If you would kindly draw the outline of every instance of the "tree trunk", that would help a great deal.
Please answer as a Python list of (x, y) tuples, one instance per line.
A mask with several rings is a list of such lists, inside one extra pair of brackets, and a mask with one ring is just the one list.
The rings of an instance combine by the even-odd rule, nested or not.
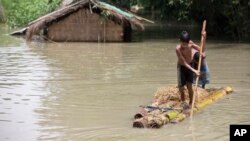
[(155, 12), (154, 7), (155, 6), (151, 5), (151, 19), (155, 19)]

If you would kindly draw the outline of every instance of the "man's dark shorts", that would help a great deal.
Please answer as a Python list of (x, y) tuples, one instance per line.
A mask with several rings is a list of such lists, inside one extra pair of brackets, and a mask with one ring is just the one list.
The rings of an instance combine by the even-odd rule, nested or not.
[[(181, 87), (182, 87), (188, 83), (193, 83), (193, 77), (194, 73), (189, 69), (186, 67), (179, 64), (177, 64), (177, 68), (178, 82), (178, 86)], [(193, 63), (191, 63), (190, 66), (193, 67)]]

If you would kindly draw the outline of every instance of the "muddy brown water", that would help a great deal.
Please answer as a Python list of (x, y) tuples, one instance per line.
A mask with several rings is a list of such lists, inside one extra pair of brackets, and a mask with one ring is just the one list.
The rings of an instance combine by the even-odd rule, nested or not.
[(207, 41), (207, 60), (211, 74), (211, 83), (207, 87), (233, 86), (235, 92), (210, 105), (200, 112), (195, 114), (193, 122), (188, 119), (178, 124), (167, 125), (160, 129), (155, 130), (149, 129), (138, 129), (132, 128), (132, 117), (139, 109), (138, 105), (146, 105), (151, 102), (153, 94), (158, 87), (176, 84), (176, 57), (174, 49), (179, 40), (175, 39), (154, 40), (145, 40), (141, 42), (125, 43), (107, 43), (103, 44), (93, 43), (27, 43), (23, 40), (8, 36), (5, 29), (1, 24), (0, 31), (0, 124), (0, 141), (15, 141), (21, 140), (30, 141), (39, 140), (96, 141), (150, 141), (154, 140), (158, 141), (201, 140), (208, 141), (212, 140), (219, 141), (229, 141), (229, 124), (250, 124), (250, 44), (240, 44), (227, 42), (211, 41)]

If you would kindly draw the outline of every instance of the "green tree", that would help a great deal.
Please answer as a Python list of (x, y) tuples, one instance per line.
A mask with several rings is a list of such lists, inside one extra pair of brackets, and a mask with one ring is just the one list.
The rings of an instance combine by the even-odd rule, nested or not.
[[(137, 0), (136, 3), (138, 5), (144, 7), (144, 12), (152, 14), (151, 15), (151, 19), (156, 20), (162, 21), (167, 20), (185, 21), (189, 21), (190, 15), (189, 11), (190, 11), (192, 0)], [(149, 12), (146, 12), (147, 11)]]
[(1, 0), (0, 1), (0, 23), (4, 21), (4, 11)]
[[(126, 9), (130, 9), (131, 5), (137, 5), (143, 7), (143, 10), (139, 13), (154, 20), (162, 22), (177, 21), (181, 22), (190, 23), (196, 22), (200, 25), (205, 18), (208, 22), (209, 32), (218, 35), (222, 35), (237, 40), (245, 40), (250, 41), (250, 0), (100, 0)], [(20, 26), (24, 25), (40, 16), (52, 11), (57, 8), (61, 0), (1, 0), (5, 10), (6, 21), (9, 25), (14, 26)], [(78, 1), (80, 0), (73, 0)], [(1, 16), (1, 9), (0, 14)]]
[(61, 0), (20, 0), (2, 0), (4, 8), (5, 8), (6, 20), (7, 24), (13, 27), (16, 26), (22, 26), (35, 19), (52, 11), (59, 5), (60, 1)]
[(237, 40), (246, 40), (250, 41), (250, 18), (249, 20), (250, 12), (250, 2), (246, 0), (229, 0), (231, 1), (225, 0), (201, 0), (197, 1), (194, 1), (192, 5), (191, 6), (191, 15), (194, 20), (200, 23), (203, 19), (207, 19), (208, 21), (210, 31), (218, 35), (223, 35), (231, 38)]
[(208, 25), (209, 31), (217, 35), (223, 35), (231, 38), (237, 40), (245, 40), (250, 41), (250, 1), (248, 0), (137, 0), (136, 4), (144, 7), (144, 14), (148, 10), (153, 20), (164, 21), (170, 21), (191, 22), (189, 23), (195, 22), (201, 24), (204, 19), (208, 20)]
[(130, 9), (131, 5), (131, 1), (133, 0), (101, 0), (101, 1), (109, 3), (117, 6), (125, 9)]

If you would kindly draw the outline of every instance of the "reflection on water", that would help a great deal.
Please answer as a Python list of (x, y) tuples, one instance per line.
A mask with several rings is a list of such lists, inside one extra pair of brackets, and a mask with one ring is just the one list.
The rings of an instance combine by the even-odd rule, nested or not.
[[(190, 121), (186, 120), (179, 124), (166, 126), (159, 130), (141, 129), (132, 129), (132, 117), (137, 110), (139, 105), (145, 105), (151, 102), (152, 97), (157, 88), (164, 85), (176, 84), (176, 57), (174, 49), (179, 40), (175, 39), (169, 39), (167, 40), (156, 40), (123, 44), (121, 43), (108, 43), (104, 44), (88, 43), (31, 43), (27, 44), (22, 41), (17, 45), (0, 45), (0, 140), (31, 140), (72, 140), (77, 141), (88, 140), (93, 141), (100, 140), (121, 141), (153, 140), (162, 141), (169, 140), (173, 141), (182, 140), (192, 140), (192, 133), (190, 129)], [(209, 42), (207, 45), (207, 60), (211, 73), (211, 82), (210, 87), (218, 87), (228, 85), (233, 86), (236, 92), (218, 101), (199, 113), (195, 114), (193, 123), (194, 130), (194, 134), (197, 140), (211, 140), (226, 141), (229, 137), (229, 124), (245, 124), (250, 122), (249, 88), (250, 84), (250, 44), (245, 44), (217, 43)]]
[[(46, 96), (48, 93), (47, 89), (46, 89), (44, 80), (47, 80), (49, 76), (49, 71), (46, 63), (43, 56), (40, 56), (35, 53), (31, 51), (31, 49), (25, 46), (21, 46), (17, 47), (0, 47), (0, 55), (1, 53), (0, 62), (0, 131), (0, 140), (18, 140), (19, 137), (26, 140), (34, 139), (35, 136), (37, 136), (37, 130), (38, 126), (36, 126), (37, 118), (37, 114), (33, 112), (33, 109), (37, 107), (41, 101), (40, 102), (40, 98)], [(30, 137), (26, 134), (29, 133)]]

